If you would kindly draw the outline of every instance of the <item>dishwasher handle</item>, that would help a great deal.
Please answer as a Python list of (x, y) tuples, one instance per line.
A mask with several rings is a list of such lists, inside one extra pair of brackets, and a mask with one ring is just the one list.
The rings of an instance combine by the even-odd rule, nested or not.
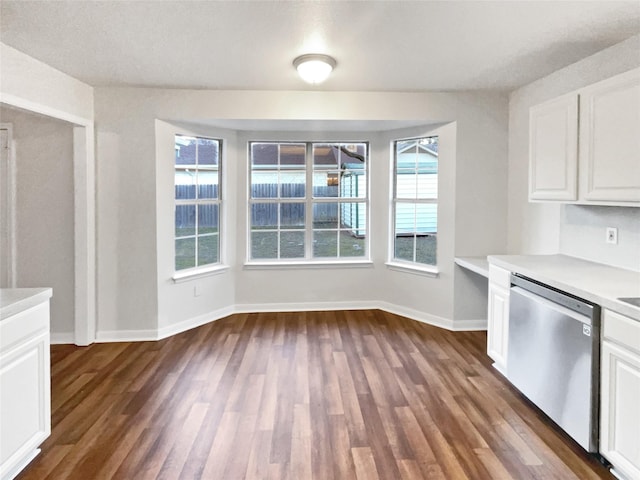
[(518, 274), (511, 274), (511, 285), (520, 287), (525, 290), (550, 301), (556, 304), (593, 319), (599, 314), (599, 310), (598, 306), (578, 297), (572, 295)]
[(513, 286), (510, 291), (513, 294), (519, 295), (536, 304), (542, 307), (548, 308), (560, 314), (564, 315), (591, 327), (593, 322), (591, 317), (566, 307), (561, 304), (552, 301), (536, 294), (521, 287)]

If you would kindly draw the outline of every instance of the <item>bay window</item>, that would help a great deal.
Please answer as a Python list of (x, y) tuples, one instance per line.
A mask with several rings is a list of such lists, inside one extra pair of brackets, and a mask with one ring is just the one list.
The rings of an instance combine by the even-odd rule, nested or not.
[(221, 140), (207, 138), (175, 135), (175, 270), (178, 271), (214, 265), (220, 263), (220, 211), (221, 207), (220, 184), (220, 160)]
[(368, 201), (367, 192), (367, 143), (295, 142), (249, 142), (250, 180), (249, 219), (250, 224), (249, 261), (291, 261), (363, 259), (368, 255), (366, 246)]
[(395, 141), (393, 145), (394, 156), (393, 175), (393, 200), (392, 205), (393, 231), (392, 235), (393, 249), (393, 261), (416, 266), (436, 266), (437, 240), (438, 174), (438, 136), (417, 138)]

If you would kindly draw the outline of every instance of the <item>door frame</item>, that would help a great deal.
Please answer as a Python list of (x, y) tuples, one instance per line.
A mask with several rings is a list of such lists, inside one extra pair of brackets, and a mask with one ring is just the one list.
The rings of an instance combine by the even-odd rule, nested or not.
[(15, 168), (15, 159), (13, 143), (13, 125), (10, 123), (0, 123), (0, 130), (7, 130), (7, 144), (6, 173), (1, 180), (5, 195), (0, 201), (5, 203), (7, 211), (6, 225), (7, 231), (7, 237), (8, 249), (7, 247), (8, 258), (2, 258), (0, 261), (6, 262), (7, 266), (7, 288), (16, 288), (16, 201)]
[(0, 103), (34, 113), (65, 121), (73, 124), (73, 172), (74, 196), (74, 344), (84, 346), (95, 342), (97, 317), (96, 302), (96, 246), (95, 221), (96, 217), (95, 202), (96, 195), (95, 178), (95, 160), (94, 121), (12, 95), (1, 93)]

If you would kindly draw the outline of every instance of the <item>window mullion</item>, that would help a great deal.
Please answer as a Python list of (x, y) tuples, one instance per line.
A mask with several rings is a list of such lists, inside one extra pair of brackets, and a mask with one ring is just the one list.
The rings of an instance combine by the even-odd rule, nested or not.
[(417, 151), (416, 154), (414, 169), (414, 184), (415, 198), (413, 199), (414, 207), (414, 220), (413, 243), (413, 262), (417, 262), (418, 235), (418, 216), (419, 194), (419, 182), (418, 175), (419, 175)]
[(195, 246), (194, 249), (195, 254), (194, 261), (195, 267), (199, 267), (199, 258), (198, 251), (199, 243), (198, 239), (199, 225), (199, 180), (198, 176), (199, 160), (198, 161), (199, 153), (199, 148), (198, 143), (196, 140), (195, 159), (195, 168), (194, 172), (195, 182), (195, 197), (194, 201), (195, 207), (195, 217), (194, 226), (195, 224), (194, 235)]
[(277, 151), (276, 176), (277, 180), (276, 191), (277, 204), (276, 213), (276, 259), (281, 260), (281, 245), (282, 225), (281, 212), (283, 203), (282, 192), (282, 183), (281, 160), (281, 144), (277, 144)]
[[(276, 214), (276, 258), (281, 260), (281, 237), (282, 233), (281, 216), (282, 205), (283, 205), (282, 199), (279, 198), (279, 201), (275, 204), (277, 205)], [(280, 183), (277, 188), (280, 190)]]
[(314, 172), (313, 165), (313, 143), (307, 142), (305, 149), (305, 179), (306, 183), (305, 194), (305, 259), (309, 260), (309, 259), (313, 258), (313, 176)]

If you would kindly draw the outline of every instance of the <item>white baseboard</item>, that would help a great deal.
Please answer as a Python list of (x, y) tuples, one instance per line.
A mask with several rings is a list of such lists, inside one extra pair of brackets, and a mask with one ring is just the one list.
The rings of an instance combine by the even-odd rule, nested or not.
[(114, 331), (100, 331), (96, 332), (96, 343), (132, 342), (141, 341), (154, 341), (159, 340), (158, 334), (158, 330), (118, 330)]
[(453, 326), (450, 330), (457, 331), (487, 331), (487, 319), (470, 319), (468, 320), (457, 320), (453, 322)]
[(448, 319), (413, 309), (385, 302), (378, 302), (378, 308), (384, 311), (424, 323), (449, 330), (453, 330), (454, 322)]
[[(248, 304), (243, 304), (227, 307), (154, 330), (97, 331), (96, 338), (96, 343), (147, 341), (154, 341), (166, 338), (189, 330), (236, 313), (284, 312), (358, 310), (378, 309), (424, 323), (452, 331), (463, 331), (486, 330), (487, 326), (487, 319), (471, 320), (459, 320), (455, 321), (409, 308), (385, 302), (320, 302), (298, 303)], [(58, 343), (74, 343), (72, 338), (67, 342), (62, 341)]]
[(233, 307), (226, 307), (213, 312), (188, 319), (178, 323), (163, 327), (158, 330), (158, 339), (163, 339), (189, 330), (228, 316), (236, 312)]
[(247, 313), (270, 312), (292, 312), (315, 311), (359, 310), (373, 309), (378, 308), (371, 302), (366, 302), (320, 302), (298, 303), (283, 303), (261, 304), (244, 304), (236, 305), (233, 309), (233, 313)]
[(487, 319), (469, 320), (453, 320), (416, 310), (384, 302), (379, 302), (378, 308), (387, 312), (391, 313), (424, 323), (442, 328), (452, 331), (481, 331), (487, 329)]
[(73, 332), (50, 332), (50, 344), (75, 344), (75, 336)]

